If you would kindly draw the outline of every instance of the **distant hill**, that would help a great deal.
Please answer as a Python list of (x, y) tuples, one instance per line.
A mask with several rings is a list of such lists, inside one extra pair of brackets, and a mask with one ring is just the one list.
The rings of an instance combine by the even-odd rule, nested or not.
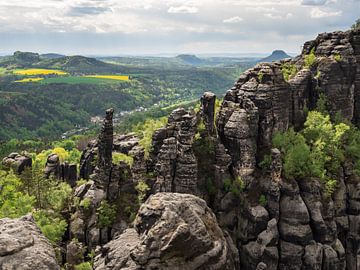
[(37, 53), (29, 52), (24, 52), (16, 51), (13, 55), (1, 58), (0, 59), (0, 67), (13, 68), (42, 68), (61, 69), (70, 72), (88, 73), (109, 72), (113, 73), (122, 71), (121, 67), (117, 65), (103, 62), (94, 58), (90, 58), (82, 56), (65, 56), (58, 54), (49, 54), (41, 55)]
[(195, 55), (182, 54), (177, 56), (176, 55), (176, 59), (180, 60), (185, 63), (187, 64), (194, 65), (201, 65), (203, 62), (203, 60), (199, 58)]
[(85, 72), (83, 73), (92, 72), (113, 72), (119, 71), (119, 66), (101, 61), (94, 58), (90, 58), (82, 56), (76, 55), (78, 56), (67, 56), (59, 58), (45, 60), (37, 64), (40, 66), (48, 68), (61, 69), (68, 71), (79, 72)]
[(292, 58), (287, 53), (282, 50), (274, 50), (271, 55), (260, 60), (258, 61), (261, 62), (272, 62), (277, 61), (288, 58)]
[(58, 54), (54, 53), (46, 53), (48, 54), (42, 54), (41, 55), (40, 54), (41, 58), (48, 59), (55, 59), (65, 57), (65, 55)]

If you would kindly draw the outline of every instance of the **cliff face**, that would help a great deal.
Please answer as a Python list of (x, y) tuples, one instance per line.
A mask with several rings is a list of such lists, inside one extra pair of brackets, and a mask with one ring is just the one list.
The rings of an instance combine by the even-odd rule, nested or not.
[[(359, 85), (360, 72), (359, 49), (360, 31), (355, 31), (320, 34), (315, 40), (305, 43), (302, 54), (293, 60), (287, 60), (277, 63), (263, 63), (243, 73), (232, 89), (227, 92), (216, 118), (216, 132), (212, 131), (214, 110), (211, 94), (207, 93), (203, 95), (201, 115), (207, 132), (203, 136), (216, 145), (213, 150), (214, 158), (208, 157), (216, 192), (209, 197), (209, 190), (204, 189), (201, 174), (194, 180), (200, 193), (195, 193), (195, 188), (184, 192), (202, 195), (213, 208), (221, 226), (229, 232), (239, 251), (242, 269), (341, 269), (358, 269), (360, 264), (360, 206), (359, 193), (360, 183), (358, 177), (352, 173), (352, 167), (344, 164), (336, 178), (338, 184), (335, 193), (329, 198), (325, 196), (324, 186), (320, 179), (286, 179), (282, 174), (281, 153), (276, 149), (271, 149), (274, 133), (293, 127), (298, 130), (302, 128), (306, 117), (306, 111), (314, 109), (319, 99), (325, 97), (327, 107), (332, 117), (340, 113), (342, 117), (359, 125), (360, 90)], [(239, 197), (223, 188), (229, 176), (235, 185), (238, 178), (242, 180), (243, 190)], [(266, 153), (271, 153), (272, 158), (271, 171), (264, 173), (259, 168), (259, 163)], [(169, 146), (168, 141), (164, 141), (161, 148), (168, 149), (157, 156), (156, 160), (174, 153)], [(286, 66), (296, 70), (285, 80), (283, 73)], [(265, 202), (259, 203), (261, 195), (266, 198)], [(203, 161), (197, 157), (198, 167)], [(197, 171), (202, 172), (200, 166)]]

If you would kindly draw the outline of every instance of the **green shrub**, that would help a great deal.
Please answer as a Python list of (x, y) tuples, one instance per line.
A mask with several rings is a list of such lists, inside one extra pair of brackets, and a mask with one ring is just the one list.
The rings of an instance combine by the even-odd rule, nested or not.
[(121, 161), (126, 163), (127, 164), (131, 167), (132, 167), (134, 161), (133, 157), (130, 156), (122, 153), (116, 152), (112, 154), (112, 160), (113, 164), (119, 164)]
[(91, 204), (91, 200), (89, 198), (85, 198), (80, 202), (79, 206), (86, 210), (87, 210), (89, 209)]
[(259, 198), (259, 204), (264, 207), (265, 207), (267, 203), (267, 199), (266, 199), (265, 195), (261, 194)]
[(327, 101), (326, 97), (324, 93), (320, 93), (319, 96), (319, 97), (316, 103), (316, 111), (320, 112), (324, 114), (328, 114), (327, 105)]
[(338, 54), (334, 55), (334, 57), (335, 61), (340, 62), (342, 58), (340, 54)]
[[(304, 179), (307, 177), (315, 177), (325, 181), (326, 194), (331, 194), (336, 186), (336, 182), (331, 176), (337, 174), (341, 165), (345, 158), (345, 153), (344, 146), (346, 141), (349, 137), (348, 133), (350, 129), (349, 125), (343, 123), (335, 124), (332, 123), (329, 115), (316, 111), (311, 111), (309, 113), (302, 132), (298, 133), (291, 129), (283, 133), (278, 133), (274, 135), (273, 142), (274, 146), (280, 149), (283, 154), (283, 171), (286, 178)], [(353, 142), (352, 149), (354, 149), (355, 155), (360, 155), (360, 146), (357, 145), (357, 140), (355, 135)]]
[(243, 181), (241, 177), (239, 176), (234, 179), (225, 179), (223, 184), (224, 186), (224, 190), (227, 192), (231, 192), (235, 195), (239, 197), (245, 186)]
[(281, 65), (281, 70), (285, 81), (288, 81), (296, 75), (298, 71), (295, 65), (290, 63), (285, 63)]
[(138, 194), (138, 202), (139, 204), (143, 203), (148, 191), (150, 190), (149, 186), (143, 181), (139, 181), (135, 188), (137, 190)]
[(3, 171), (0, 171), (0, 218), (8, 217), (12, 218), (16, 218), (24, 215), (30, 213), (35, 205), (36, 198), (20, 191), (22, 183), (20, 178), (11, 171), (7, 172)]
[(109, 226), (112, 225), (116, 217), (117, 212), (116, 210), (116, 206), (114, 205), (109, 204), (106, 200), (102, 201), (101, 201), (100, 205), (97, 209), (96, 212), (98, 220), (97, 219), (97, 224), (99, 228), (104, 228)]
[(44, 210), (33, 211), (33, 215), (36, 222), (43, 234), (54, 244), (58, 243), (62, 238), (67, 228), (67, 223), (65, 220), (58, 216), (53, 212), (48, 212)]
[(258, 75), (258, 79), (260, 83), (262, 83), (264, 75), (262, 71), (259, 71), (257, 75)]
[(305, 67), (309, 68), (311, 67), (315, 64), (316, 60), (315, 52), (315, 48), (312, 48), (309, 54), (304, 56)]
[(142, 138), (139, 142), (140, 145), (144, 148), (145, 152), (145, 158), (148, 158), (151, 150), (152, 138), (153, 133), (158, 129), (165, 126), (167, 122), (167, 117), (161, 117), (163, 118), (155, 119), (148, 119), (143, 123), (138, 124), (134, 127), (134, 131)]
[(84, 262), (80, 264), (74, 266), (74, 270), (91, 270), (94, 268), (92, 267), (90, 262)]

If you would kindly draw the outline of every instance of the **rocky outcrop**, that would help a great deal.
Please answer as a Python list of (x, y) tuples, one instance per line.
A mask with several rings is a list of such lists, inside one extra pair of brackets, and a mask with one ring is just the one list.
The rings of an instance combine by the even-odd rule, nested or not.
[(181, 109), (174, 110), (169, 117), (167, 126), (164, 128), (154, 133), (153, 140), (154, 149), (152, 155), (154, 158), (153, 162), (155, 165), (156, 183), (154, 188), (155, 192), (174, 192), (198, 194), (197, 171), (197, 163), (192, 146), (195, 135), (197, 123), (197, 117), (195, 114), (180, 108)]
[(201, 98), (201, 109), (202, 117), (206, 127), (206, 129), (209, 135), (213, 135), (216, 131), (214, 123), (215, 123), (215, 109), (216, 95), (211, 92), (205, 92)]
[(167, 193), (157, 193), (149, 198), (141, 207), (135, 220), (134, 229), (128, 229), (116, 239), (110, 242), (103, 248), (106, 252), (98, 255), (95, 259), (95, 269), (178, 269), (237, 269), (239, 261), (237, 251), (233, 245), (231, 239), (227, 238), (217, 224), (215, 216), (205, 202), (199, 198), (189, 194)]
[(21, 155), (18, 153), (12, 153), (10, 154), (2, 160), (2, 163), (5, 167), (13, 169), (15, 173), (21, 174), (25, 169), (26, 168), (30, 168), (32, 165), (32, 158), (25, 155)]
[(56, 154), (50, 154), (47, 159), (44, 172), (46, 178), (53, 177), (59, 179), (60, 177), (61, 172), (60, 159), (58, 155)]
[[(315, 108), (317, 102), (321, 96), (325, 96), (327, 109), (333, 117), (338, 111), (346, 119), (358, 124), (359, 114), (359, 41), (359, 31), (320, 34), (316, 40), (305, 43), (302, 55), (292, 60), (286, 60), (279, 63), (261, 64), (243, 73), (233, 88), (227, 92), (216, 121), (220, 141), (231, 156), (230, 171), (232, 175), (241, 177), (246, 183), (242, 193), (237, 196), (225, 193), (214, 208), (221, 225), (231, 231), (232, 237), (238, 244), (241, 260), (241, 266), (245, 269), (257, 269), (267, 267), (267, 269), (357, 269), (359, 262), (359, 214), (360, 205), (357, 192), (360, 181), (349, 166), (344, 163), (342, 171), (335, 176), (338, 183), (336, 190), (331, 197), (327, 195), (322, 181), (318, 179), (286, 179), (282, 173), (282, 165), (281, 152), (277, 149), (271, 149), (271, 139), (276, 132), (286, 130), (290, 127), (302, 129), (307, 111)], [(287, 64), (297, 68), (297, 73), (286, 82), (281, 71)], [(266, 169), (259, 169), (259, 163), (266, 155), (272, 159)]]
[(30, 215), (17, 219), (12, 219), (6, 218), (0, 219), (0, 269), (8, 269), (31, 270), (35, 269), (44, 270), (55, 270), (60, 268), (56, 260), (54, 250), (49, 242), (42, 234), (31, 215)]
[(71, 187), (75, 187), (76, 186), (77, 176), (77, 165), (75, 164), (70, 164), (67, 162), (61, 163), (60, 160), (59, 156), (56, 154), (50, 154), (47, 159), (45, 166), (44, 173), (46, 178), (55, 177), (53, 178), (58, 179), (68, 183)]

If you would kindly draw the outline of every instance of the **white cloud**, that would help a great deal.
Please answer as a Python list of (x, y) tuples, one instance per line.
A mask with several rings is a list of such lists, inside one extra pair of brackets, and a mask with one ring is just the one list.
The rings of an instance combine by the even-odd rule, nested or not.
[(264, 16), (270, 19), (276, 20), (287, 19), (289, 19), (294, 16), (293, 15), (292, 13), (288, 13), (285, 15), (275, 14), (269, 13), (265, 13)]
[(342, 15), (342, 11), (325, 11), (317, 7), (316, 7), (312, 9), (310, 13), (311, 18), (319, 19), (322, 18), (333, 17), (337, 17)]
[(238, 23), (243, 21), (243, 18), (239, 17), (240, 16), (237, 16), (233, 17), (226, 19), (223, 20), (223, 23), (227, 23), (232, 24)]
[(196, 13), (198, 12), (198, 8), (193, 6), (188, 6), (182, 5), (184, 6), (171, 6), (168, 10), (169, 13)]
[(325, 0), (302, 0), (301, 4), (304, 5), (316, 6), (320, 6), (325, 4), (329, 1)]

